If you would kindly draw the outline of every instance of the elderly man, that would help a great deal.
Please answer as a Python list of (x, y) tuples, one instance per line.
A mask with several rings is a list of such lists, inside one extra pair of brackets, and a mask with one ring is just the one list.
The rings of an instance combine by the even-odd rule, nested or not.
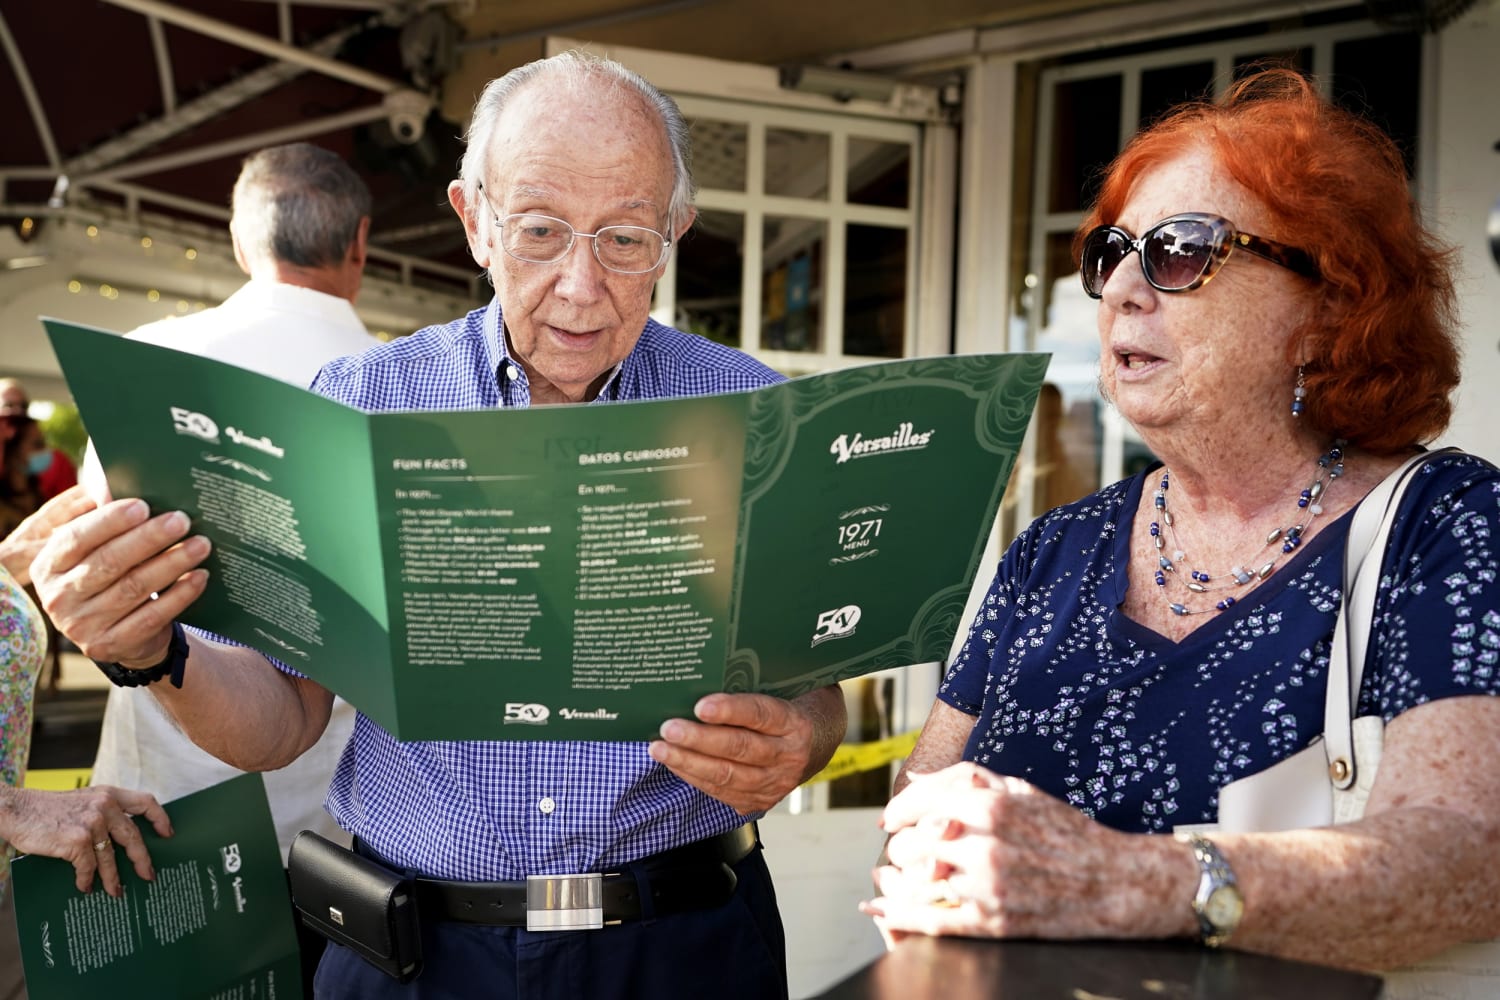
[[(695, 706), (696, 720), (669, 719), (651, 744), (549, 743), (400, 743), (362, 715), (328, 795), (329, 807), (365, 856), (434, 881), (418, 884), (425, 968), (415, 984), (425, 995), (505, 997), (785, 997), (784, 937), (766, 867), (746, 818), (758, 816), (826, 762), (844, 731), (843, 701), (834, 687), (789, 701), (753, 694), (709, 695)], [(747, 389), (780, 377), (747, 356), (649, 321), (650, 296), (673, 244), (693, 222), (687, 129), (674, 103), (621, 65), (568, 53), (528, 65), (490, 83), (474, 108), (461, 175), (448, 189), (476, 261), (490, 272), (497, 296), (487, 308), (322, 370), (313, 388), (364, 410), (502, 407), (623, 400)], [(90, 656), (163, 677), (181, 664), (171, 620), (203, 592), (208, 544), (178, 511), (152, 515), (141, 501), (121, 501), (80, 518), (54, 536), (33, 571), (50, 612)], [(315, 741), (328, 716), (329, 691), (254, 652), (188, 636), (186, 683), (152, 685), (161, 702), (200, 744), (242, 768), (281, 767)], [(578, 932), (528, 932), (509, 904), (526, 876), (604, 872), (604, 929)], [(407, 990), (343, 948), (330, 947), (318, 975), (319, 997), (407, 996)]]

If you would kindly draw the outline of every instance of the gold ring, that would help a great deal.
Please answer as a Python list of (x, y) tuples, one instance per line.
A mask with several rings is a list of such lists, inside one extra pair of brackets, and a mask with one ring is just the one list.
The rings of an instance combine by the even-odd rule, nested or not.
[(933, 883), (934, 890), (939, 890), (927, 900), (929, 905), (948, 909), (957, 908), (963, 905), (964, 900), (948, 879), (942, 879)]
[(110, 841), (106, 839), (98, 842), (93, 845), (93, 850), (100, 853), (104, 852), (110, 848)]

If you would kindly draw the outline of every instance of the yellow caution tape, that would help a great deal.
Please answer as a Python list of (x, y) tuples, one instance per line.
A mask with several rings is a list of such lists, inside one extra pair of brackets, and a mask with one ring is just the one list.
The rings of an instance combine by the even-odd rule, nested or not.
[(838, 748), (825, 768), (810, 778), (805, 784), (822, 782), (877, 768), (909, 755), (916, 742), (920, 729), (911, 731), (878, 741), (853, 744), (845, 743)]
[(25, 775), (23, 783), (24, 788), (57, 791), (71, 790), (88, 786), (90, 781), (91, 769), (51, 769), (29, 770)]
[[(919, 730), (912, 731), (877, 741), (861, 743), (845, 743), (838, 748), (826, 766), (805, 783), (810, 784), (828, 781), (877, 768), (908, 756), (915, 744)], [(24, 781), (25, 788), (48, 790), (69, 790), (89, 786), (91, 769), (36, 769), (27, 771)]]

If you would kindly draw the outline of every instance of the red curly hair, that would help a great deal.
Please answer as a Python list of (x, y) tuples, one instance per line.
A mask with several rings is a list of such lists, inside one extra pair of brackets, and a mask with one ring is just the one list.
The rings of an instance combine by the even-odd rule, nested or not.
[(1176, 158), (1195, 143), (1207, 148), (1226, 172), (1267, 208), (1272, 224), (1261, 235), (1306, 250), (1321, 268), (1320, 301), (1309, 322), (1290, 341), (1287, 364), (1305, 355), (1306, 409), (1302, 419), (1327, 434), (1379, 454), (1394, 454), (1440, 435), (1451, 417), (1451, 393), (1460, 381), (1460, 353), (1454, 329), (1456, 302), (1452, 273), (1453, 249), (1440, 243), (1421, 223), (1398, 147), (1377, 126), (1325, 100), (1306, 77), (1290, 69), (1266, 69), (1239, 81), (1219, 102), (1183, 104), (1135, 136), (1110, 166), (1099, 197), (1075, 238), (1075, 262), (1083, 236), (1094, 227), (1116, 221), (1137, 180), (1146, 172)]

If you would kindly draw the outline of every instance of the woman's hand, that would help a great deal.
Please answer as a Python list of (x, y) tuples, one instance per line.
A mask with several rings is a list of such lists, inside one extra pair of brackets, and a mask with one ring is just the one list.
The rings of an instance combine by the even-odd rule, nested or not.
[(72, 862), (77, 875), (76, 884), (81, 892), (91, 892), (96, 874), (108, 894), (116, 898), (124, 894), (114, 847), (123, 847), (138, 876), (150, 882), (156, 876), (143, 837), (131, 817), (144, 816), (162, 837), (171, 837), (174, 832), (166, 812), (151, 794), (105, 786), (97, 786), (70, 791), (0, 788), (0, 835), (21, 852), (58, 858)]
[(94, 504), (80, 486), (74, 486), (55, 496), (19, 524), (11, 533), (0, 540), (0, 562), (16, 581), (24, 586), (31, 583), (30, 567), (32, 562), (44, 546), (54, 529), (93, 509)]
[(891, 836), (886, 849), (889, 863), (873, 873), (880, 896), (860, 906), (874, 917), (890, 945), (907, 933), (999, 937), (1077, 938), (1098, 937), (1159, 937), (1191, 932), (1189, 902), (1195, 875), (1190, 856), (1169, 838), (1136, 837), (1110, 830), (1020, 779), (1002, 776), (970, 763), (960, 763), (929, 775), (917, 775), (887, 806), (881, 822)]

